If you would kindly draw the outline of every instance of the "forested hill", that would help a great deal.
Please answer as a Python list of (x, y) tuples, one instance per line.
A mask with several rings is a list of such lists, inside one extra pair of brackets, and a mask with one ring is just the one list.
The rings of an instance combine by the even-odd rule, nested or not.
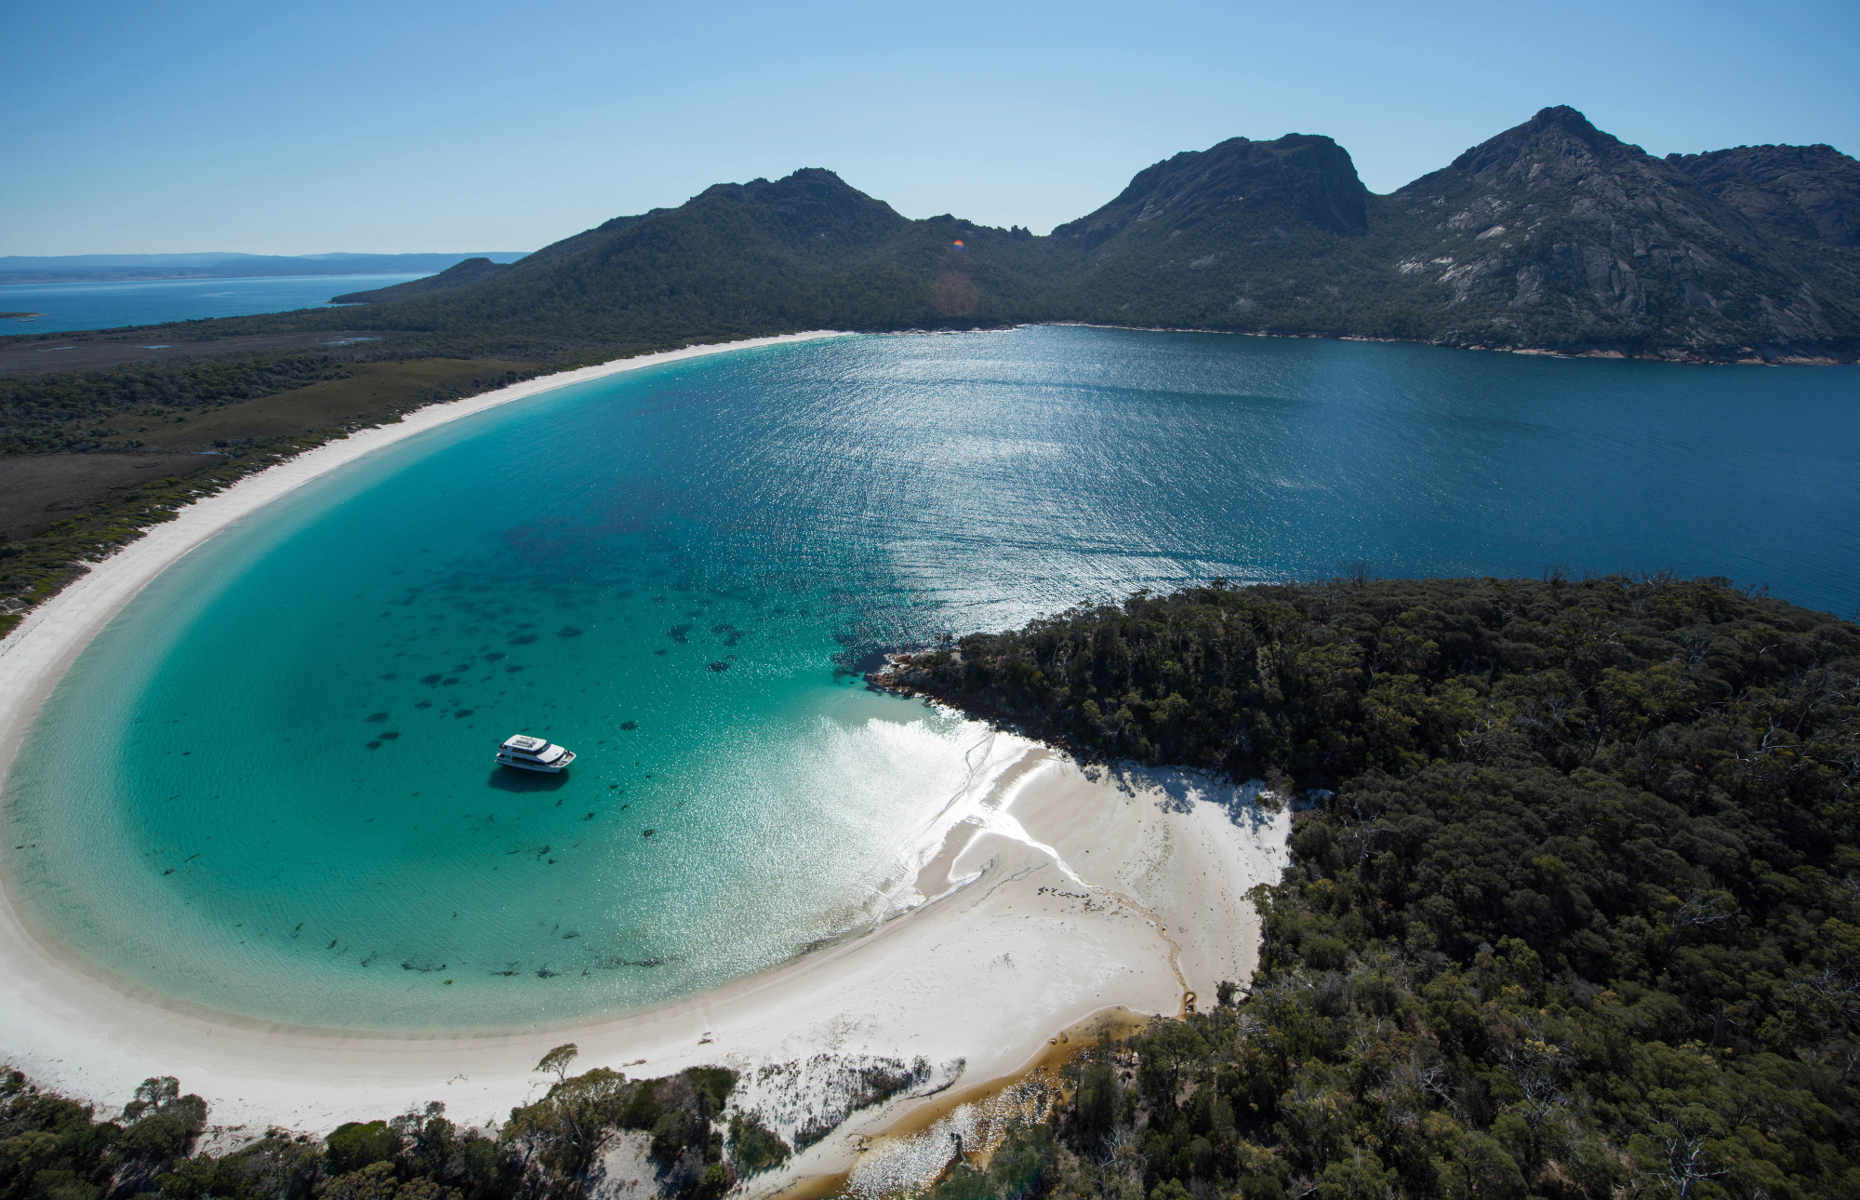
[(495, 271), (482, 266), (378, 293), (342, 297), (380, 301), (374, 312), (345, 311), (342, 322), (447, 336), (634, 343), (818, 327), (885, 329), (1064, 320), (1294, 334), (1383, 337), (1444, 343), (1722, 361), (1860, 355), (1860, 163), (1828, 147), (1750, 147), (1660, 160), (1597, 129), (1572, 108), (1553, 107), (1467, 151), (1448, 165), (1384, 197), (1366, 191), (1346, 150), (1322, 135), (1293, 134), (1265, 143), (1236, 138), (1147, 167), (1110, 203), (1042, 238), (944, 217), (912, 221), (819, 168), (778, 180), (714, 186), (680, 207), (616, 219)]
[(1244, 998), (1226, 987), (1214, 1011), (1161, 1024), (1084, 1064), (1075, 1097), (1050, 1121), (1020, 1129), (986, 1170), (958, 1170), (940, 1195), (1327, 1196), (1860, 1196), (1860, 726), (1860, 627), (1715, 583), (1614, 578), (1577, 583), (1480, 580), (1205, 588), (1061, 614), (1013, 633), (974, 636), (910, 657), (890, 681), (1096, 757), (1184, 763), (1270, 779), (1291, 795), (1321, 785), (1294, 819), (1292, 869), (1259, 897), (1267, 922), (1262, 967)]
[(823, 169), (807, 169), (776, 181), (715, 185), (680, 207), (617, 219), (550, 246), (486, 277), (411, 297), (406, 287), (386, 290), (374, 310), (343, 310), (344, 323), (470, 337), (492, 331), (547, 342), (653, 342), (751, 335), (808, 328), (891, 329), (921, 326), (991, 324), (1040, 319), (1055, 312), (1044, 292), (1056, 265), (1050, 250), (1026, 233), (983, 228), (948, 216), (912, 222)]
[(437, 274), (384, 288), (335, 296), (331, 303), (372, 303), (402, 299), (454, 288), (492, 278), (506, 269), (507, 264), (495, 262), (486, 256), (463, 259)]

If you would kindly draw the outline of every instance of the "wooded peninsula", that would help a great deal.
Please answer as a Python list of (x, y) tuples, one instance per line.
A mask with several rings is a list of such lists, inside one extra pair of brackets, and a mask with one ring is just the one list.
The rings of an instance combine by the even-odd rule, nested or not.
[[(935, 1200), (991, 1196), (1203, 1200), (1219, 1197), (1853, 1197), (1860, 1186), (1860, 627), (1716, 580), (1544, 578), (1208, 586), (1093, 606), (903, 654), (878, 680), (1102, 763), (1168, 763), (1268, 784), (1261, 801), (1294, 807), (1291, 870), (1255, 895), (1267, 929), (1258, 976), (1224, 984), (1211, 1006), (1092, 1050), (1067, 1069), (1065, 1094), (990, 1156), (944, 1173)], [(478, 259), (343, 308), (122, 331), (0, 338), (0, 635), (79, 572), (199, 496), (349, 431), (547, 372), (700, 341), (819, 328), (886, 330), (1079, 320), (1697, 361), (1852, 361), (1860, 344), (1860, 165), (1828, 147), (1751, 147), (1657, 160), (1561, 108), (1548, 109), (1388, 197), (1369, 196), (1329, 138), (1236, 139), (1148, 167), (1115, 200), (1044, 238), (943, 217), (911, 222), (823, 170), (709, 189), (680, 208), (615, 219), (508, 265)], [(640, 1082), (605, 1068), (569, 1075), (570, 1054), (542, 1064), (556, 1083), (496, 1130), (459, 1129), (437, 1108), (343, 1126), (323, 1141), (281, 1132), (226, 1154), (202, 1148), (207, 1106), (160, 1077), (118, 1114), (45, 1093), (17, 1073), (0, 1074), (0, 1196), (451, 1198), (581, 1195), (594, 1159), (622, 1130), (642, 1134), (666, 1192), (708, 1200), (798, 1150), (764, 1127), (719, 1128), (736, 1076), (717, 1068)], [(878, 1073), (873, 1098), (907, 1087), (909, 1076)]]
[(1086, 757), (1179, 763), (1265, 779), (1298, 804), (1286, 879), (1258, 893), (1267, 923), (1262, 967), (1249, 989), (1224, 987), (1216, 1008), (1101, 1049), (1078, 1069), (1074, 1101), (1015, 1134), (986, 1170), (964, 1167), (935, 1191), (938, 1200), (994, 1195), (1186, 1197), (1553, 1196), (1854, 1196), (1860, 1184), (1860, 868), (1860, 627), (1712, 581), (1549, 578), (1201, 588), (1068, 612), (1005, 634), (978, 634), (904, 658), (883, 681), (1059, 743)]
[[(1221, 584), (1058, 614), (1011, 633), (974, 634), (900, 658), (880, 682), (1022, 728), (1092, 759), (1190, 763), (1216, 773), (1263, 776), (1296, 810), (1288, 875), (1256, 893), (1268, 930), (1258, 977), (1223, 984), (1211, 1008), (1093, 1049), (1067, 1069), (1064, 1098), (1016, 1128), (984, 1164), (959, 1163), (932, 1191), (936, 1200), (993, 1196), (1186, 1200), (1191, 1197), (1846, 1197), (1860, 1191), (1860, 846), (1860, 627), (1711, 580), (1365, 581), (1241, 588)], [(637, 1083), (605, 1068), (571, 1076), (568, 1046), (538, 1065), (558, 1082), (497, 1131), (458, 1130), (436, 1109), (342, 1127), (322, 1143), (278, 1133), (230, 1154), (190, 1153), (208, 1114), (172, 1080), (151, 1080), (139, 1100), (108, 1120), (10, 1076), (0, 1084), (0, 1196), (457, 1197), (580, 1195), (594, 1154), (622, 1129), (647, 1132), (667, 1192), (705, 1198), (784, 1160), (795, 1147), (743, 1121), (713, 1132), (735, 1076), (714, 1070)], [(909, 1077), (877, 1071), (871, 1097), (894, 1093)]]

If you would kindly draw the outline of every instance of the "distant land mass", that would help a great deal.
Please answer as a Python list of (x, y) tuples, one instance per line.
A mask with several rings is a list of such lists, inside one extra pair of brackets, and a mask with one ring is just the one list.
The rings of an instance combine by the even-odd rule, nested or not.
[(680, 330), (748, 334), (814, 327), (885, 329), (1056, 321), (1418, 341), (1449, 345), (1695, 361), (1853, 360), (1860, 351), (1860, 162), (1826, 145), (1746, 147), (1659, 159), (1596, 128), (1573, 107), (1551, 107), (1387, 196), (1368, 192), (1344, 149), (1325, 136), (1293, 133), (1267, 143), (1236, 138), (1147, 167), (1112, 201), (1042, 237), (942, 216), (912, 221), (817, 167), (778, 180), (713, 186), (680, 207), (614, 219), (505, 266), (478, 260), (431, 279), (337, 298), (378, 305), (374, 313), (345, 312), (343, 323), (450, 335), (491, 333), (535, 339), (651, 340)]
[(401, 299), (450, 289), (491, 278), (505, 270), (507, 265), (488, 256), (479, 256), (465, 259), (434, 275), (383, 288), (337, 296), (332, 299), (332, 303), (378, 302), (393, 299)]
[[(1743, 147), (1660, 159), (1597, 129), (1572, 107), (1549, 107), (1388, 196), (1369, 193), (1345, 150), (1327, 137), (1296, 133), (1261, 143), (1238, 137), (1149, 166), (1107, 203), (1042, 237), (941, 215), (913, 221), (819, 167), (778, 179), (714, 185), (678, 207), (619, 217), (526, 255), (426, 256), (433, 275), (394, 287), (337, 296), (346, 306), (80, 332), (30, 331), (0, 337), (0, 469), (12, 468), (1, 506), (0, 632), (74, 576), (102, 547), (120, 545), (188, 500), (344, 432), (536, 375), (701, 343), (814, 330), (905, 331), (1069, 322), (1277, 335), (1394, 340), (1460, 347), (1691, 362), (1853, 362), (1860, 358), (1860, 163), (1827, 145)], [(251, 274), (263, 256), (143, 256), (141, 263)], [(355, 273), (360, 255), (269, 260)], [(137, 269), (133, 256), (88, 256), (90, 268)], [(405, 267), (414, 256), (379, 256), (371, 264)]]
[[(874, 682), (1058, 745), (1086, 761), (1182, 764), (1271, 785), (1236, 821), (1296, 798), (1285, 875), (1252, 894), (1265, 927), (1257, 968), (1115, 1043), (1074, 1032), (1061, 1086), (1014, 1101), (984, 1157), (937, 1146), (926, 1199), (1241, 1196), (1854, 1197), (1860, 1178), (1860, 626), (1712, 578), (1373, 580), (1365, 565), (1349, 580), (1240, 588), (1223, 582), (1050, 613), (1008, 633), (968, 632), (896, 657)], [(201, 497), (334, 438), (553, 370), (688, 344), (818, 328), (882, 331), (1083, 322), (1699, 362), (1851, 362), (1860, 357), (1860, 163), (1828, 146), (1756, 146), (1658, 158), (1551, 107), (1387, 196), (1368, 192), (1344, 149), (1325, 136), (1233, 139), (1146, 167), (1111, 201), (1043, 236), (940, 216), (913, 221), (822, 169), (710, 188), (679, 207), (618, 218), (524, 256), (431, 256), (431, 278), (341, 298), (352, 307), (0, 338), (0, 635), (99, 559)], [(750, 1077), (704, 1065), (654, 1080), (602, 1066), (570, 1076), (577, 1046), (564, 1042), (536, 1064), (541, 1083), (501, 1127), (455, 1125), (439, 1103), (312, 1136), (209, 1137), (207, 1102), (157, 1075), (120, 1112), (51, 1094), (0, 1064), (0, 1195), (581, 1195), (607, 1163), (637, 1162), (648, 1193), (714, 1200), (829, 1134), (819, 1096), (931, 1095), (913, 1064), (826, 1054)], [(1720, 421), (1751, 432), (1747, 468), (1802, 487), (1803, 472), (1764, 429), (1815, 418), (1756, 385)], [(1731, 373), (1507, 363), (1424, 354), (1506, 376), (1635, 377), (1744, 383)], [(1478, 390), (1492, 408), (1429, 412), (1429, 419), (1530, 425), (1530, 395)], [(972, 469), (964, 476), (1016, 503), (1018, 460)], [(1614, 471), (1606, 446), (1564, 438), (1541, 452)], [(1308, 413), (1278, 442), (1248, 442), (1247, 455), (1301, 454)], [(1769, 510), (1753, 517), (1841, 549), (1829, 531)], [(351, 256), (330, 271), (411, 270), (404, 256)], [(745, 1093), (800, 1123), (765, 1126)], [(1720, 560), (1737, 563), (1739, 529), (1724, 525)], [(1713, 414), (1690, 387), (1685, 422)], [(1849, 392), (1850, 369), (1813, 375)]]
[(209, 252), (176, 254), (97, 254), (62, 256), (0, 256), (0, 284), (127, 281), (165, 279), (406, 273), (444, 270), (464, 259), (475, 257), (500, 263), (522, 258), (522, 252), (488, 252), (385, 254), (332, 253), (291, 256)]

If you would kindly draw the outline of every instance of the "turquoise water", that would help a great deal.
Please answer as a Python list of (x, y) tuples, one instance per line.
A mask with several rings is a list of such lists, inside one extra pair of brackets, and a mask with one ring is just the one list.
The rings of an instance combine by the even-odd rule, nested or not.
[[(1402, 346), (1048, 328), (974, 335), (858, 338), (737, 352), (568, 388), (429, 433), (354, 466), (223, 536), (157, 581), (93, 644), (52, 699), (7, 789), (7, 866), (32, 904), (88, 956), (150, 986), (231, 1012), (366, 1029), (464, 1027), (562, 1019), (680, 995), (786, 958), (816, 939), (867, 923), (894, 901), (942, 806), (969, 778), (980, 731), (864, 691), (840, 672), (876, 647), (1015, 622), (1077, 602), (1223, 575), (1240, 580), (1330, 577), (1363, 563), (1382, 575), (1675, 570), (1719, 575), (1850, 616), (1860, 601), (1860, 374), (1850, 369), (1708, 369), (1546, 360)], [(533, 779), (492, 768), (497, 741), (519, 730), (547, 734), (583, 755), (566, 779)]]
[(37, 318), (0, 320), (0, 336), (99, 329), (288, 311), (326, 306), (333, 296), (379, 288), (424, 277), (424, 273), (338, 275), (114, 281), (0, 285), (0, 311), (41, 313)]

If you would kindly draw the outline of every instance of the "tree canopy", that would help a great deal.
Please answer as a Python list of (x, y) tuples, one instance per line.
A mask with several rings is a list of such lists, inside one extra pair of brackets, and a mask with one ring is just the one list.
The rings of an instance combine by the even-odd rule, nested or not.
[(1246, 775), (1273, 772), (1293, 795), (1316, 787), (1295, 817), (1287, 878), (1257, 894), (1266, 921), (1262, 965), (1249, 994), (1087, 1058), (1071, 1104), (1017, 1135), (987, 1172), (965, 1168), (943, 1184), (942, 1194), (1327, 1196), (1852, 1196), (1860, 1188), (1860, 773), (1860, 628), (1712, 581), (1609, 579), (1578, 583), (1475, 580), (1204, 588), (1068, 613), (1008, 634), (978, 635), (911, 657), (894, 678), (909, 687), (1095, 756), (1179, 762)]

